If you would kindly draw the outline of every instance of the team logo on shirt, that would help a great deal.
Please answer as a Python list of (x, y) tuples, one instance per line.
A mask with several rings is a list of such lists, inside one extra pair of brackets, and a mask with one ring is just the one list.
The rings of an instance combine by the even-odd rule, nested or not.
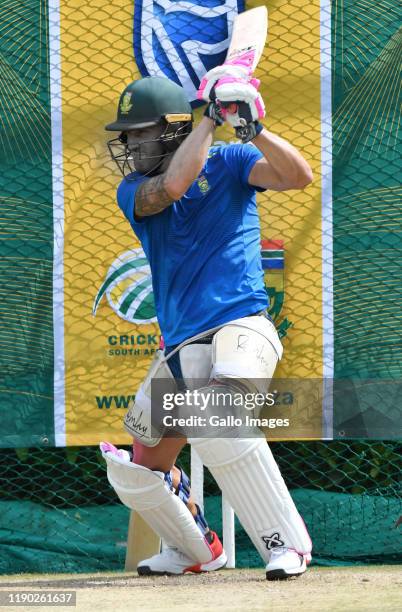
[(123, 253), (113, 262), (108, 271), (105, 279), (96, 296), (93, 307), (94, 316), (104, 295), (113, 311), (120, 317), (132, 323), (143, 324), (153, 323), (157, 321), (153, 295), (151, 271), (148, 262), (142, 249), (138, 248)]
[(198, 178), (197, 183), (199, 188), (202, 194), (203, 194), (207, 193), (210, 189), (210, 186), (205, 176), (203, 175), (202, 175)]
[(142, 76), (156, 76), (167, 77), (182, 86), (185, 90), (191, 102), (197, 102), (196, 94), (201, 79), (208, 70), (224, 62), (229, 44), (235, 16), (245, 8), (244, 0), (221, 0), (217, 3), (207, 0), (182, 2), (175, 0), (135, 0), (134, 17), (134, 53), (137, 65)]

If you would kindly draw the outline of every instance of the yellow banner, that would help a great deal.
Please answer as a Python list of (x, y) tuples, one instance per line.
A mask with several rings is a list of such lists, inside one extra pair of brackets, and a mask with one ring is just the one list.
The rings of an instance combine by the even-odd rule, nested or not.
[[(95, 317), (92, 312), (95, 299), (106, 280), (124, 264), (138, 256), (139, 243), (116, 203), (115, 196), (120, 177), (107, 151), (104, 125), (114, 119), (120, 94), (125, 85), (140, 76), (133, 56), (133, 0), (117, 0), (107, 3), (103, 0), (61, 0), (61, 51), (65, 244), (64, 249), (64, 316), (66, 445), (96, 444), (105, 437), (113, 443), (128, 443), (131, 439), (123, 432), (122, 421), (128, 401), (136, 392), (159, 341), (159, 330), (155, 322), (134, 323), (125, 319), (119, 311), (118, 297), (132, 279), (116, 274), (99, 302)], [(261, 91), (267, 107), (266, 128), (289, 141), (301, 151), (313, 168), (315, 180), (305, 191), (267, 192), (258, 196), (263, 240), (283, 240), (285, 264), (284, 272), (266, 281), (284, 293), (284, 302), (276, 322), (286, 320), (291, 325), (283, 341), (285, 353), (277, 373), (279, 378), (312, 379), (322, 377), (322, 247), (320, 174), (321, 170), (320, 67), (320, 11), (319, 0), (267, 2), (269, 10), (269, 36), (263, 57), (257, 69), (257, 77), (262, 80)], [(321, 438), (321, 404), (318, 400), (308, 417), (312, 430), (306, 430), (305, 437)], [(218, 139), (230, 140), (234, 135), (222, 128), (217, 134)], [(144, 269), (133, 272), (138, 283), (146, 280)], [(283, 431), (270, 430), (270, 438), (285, 438)], [(276, 417), (286, 414), (286, 408), (277, 410)], [(262, 4), (250, 1), (247, 8)], [(146, 321), (147, 313), (136, 313)]]

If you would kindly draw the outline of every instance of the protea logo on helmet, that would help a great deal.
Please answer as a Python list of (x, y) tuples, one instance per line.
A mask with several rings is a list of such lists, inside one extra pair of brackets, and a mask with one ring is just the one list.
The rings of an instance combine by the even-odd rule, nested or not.
[(131, 109), (133, 105), (131, 103), (131, 95), (130, 93), (126, 93), (123, 97), (120, 107), (120, 110), (122, 114), (128, 114)]
[(153, 323), (157, 321), (152, 289), (152, 279), (149, 264), (142, 249), (138, 248), (123, 253), (113, 262), (108, 271), (105, 279), (96, 296), (93, 307), (94, 316), (105, 293), (109, 304), (115, 313), (121, 318), (134, 323)]

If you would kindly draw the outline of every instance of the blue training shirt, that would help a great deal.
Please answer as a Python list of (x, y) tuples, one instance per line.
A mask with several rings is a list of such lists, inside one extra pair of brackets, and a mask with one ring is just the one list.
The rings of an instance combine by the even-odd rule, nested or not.
[(134, 213), (135, 193), (142, 181), (147, 179), (139, 175), (135, 182), (123, 179), (117, 191), (118, 203), (139, 239), (151, 267), (153, 290), (158, 321), (166, 345), (177, 344), (190, 337), (231, 320), (256, 313), (269, 305), (264, 283), (260, 247), (260, 227), (256, 201), (256, 187), (250, 186), (247, 181), (251, 169), (263, 154), (253, 145), (231, 144), (212, 148), (202, 171), (183, 197), (158, 214), (135, 220)]

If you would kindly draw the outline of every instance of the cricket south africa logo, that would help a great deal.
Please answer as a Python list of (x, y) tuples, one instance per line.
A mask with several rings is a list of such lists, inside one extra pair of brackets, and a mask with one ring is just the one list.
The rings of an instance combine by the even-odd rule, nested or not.
[(134, 53), (137, 65), (142, 76), (162, 76), (170, 78), (184, 88), (191, 102), (196, 102), (196, 91), (205, 72), (223, 62), (229, 45), (234, 19), (238, 13), (243, 12), (245, 7), (244, 0), (222, 0), (215, 2), (208, 0), (194, 1), (172, 0), (135, 0), (134, 19)]
[(120, 317), (130, 322), (142, 324), (157, 322), (153, 296), (151, 271), (148, 262), (142, 249), (138, 248), (123, 253), (113, 262), (108, 271), (105, 279), (96, 296), (93, 307), (94, 316), (104, 295), (113, 311)]
[[(142, 248), (137, 248), (123, 253), (112, 263), (94, 301), (93, 314), (95, 315), (104, 295), (106, 295), (108, 304), (118, 316), (132, 323), (145, 324), (157, 322), (152, 286), (151, 270)], [(281, 320), (280, 316), (284, 303), (285, 290), (284, 283), (284, 247), (283, 240), (278, 239), (270, 240), (261, 240), (261, 257), (265, 286), (270, 301), (269, 313), (273, 320), (281, 337), (286, 336), (288, 330), (292, 325), (287, 318)], [(243, 346), (239, 346), (237, 350), (242, 350)]]
[(201, 175), (197, 181), (198, 186), (202, 194), (204, 194), (208, 192), (210, 188), (209, 184), (205, 176)]

